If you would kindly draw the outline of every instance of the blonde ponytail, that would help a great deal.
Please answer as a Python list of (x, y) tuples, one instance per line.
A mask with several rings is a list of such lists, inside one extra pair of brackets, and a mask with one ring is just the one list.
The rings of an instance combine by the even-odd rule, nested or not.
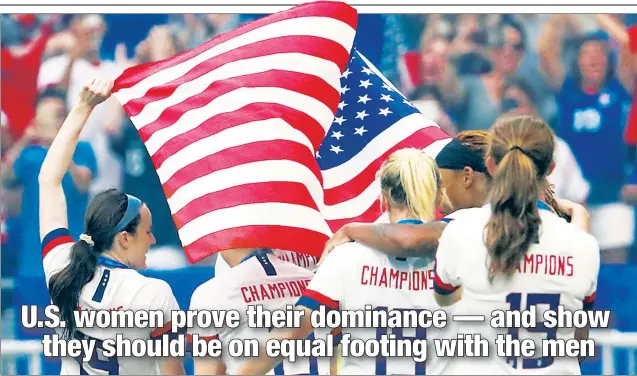
[(441, 178), (435, 160), (422, 151), (414, 148), (406, 148), (394, 152), (382, 166), (380, 172), (381, 188), (390, 198), (394, 205), (404, 206), (418, 219), (424, 222), (432, 221), (435, 217), (435, 208), (440, 192)]

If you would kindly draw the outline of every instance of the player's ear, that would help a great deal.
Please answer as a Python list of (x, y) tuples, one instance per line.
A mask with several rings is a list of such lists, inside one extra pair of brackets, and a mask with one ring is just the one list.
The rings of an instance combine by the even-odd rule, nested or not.
[(474, 172), (472, 168), (467, 166), (466, 165), (463, 169), (463, 186), (466, 190), (467, 189), (472, 185), (474, 178)]
[(497, 170), (497, 164), (494, 159), (490, 156), (487, 156), (485, 159), (485, 164), (487, 168), (489, 175), (493, 177), (496, 174)]
[(553, 162), (555, 161), (551, 162), (548, 168), (548, 170), (546, 174), (546, 176), (548, 176), (554, 171), (555, 167), (555, 162)]
[(120, 248), (125, 249), (129, 248), (132, 239), (131, 236), (132, 235), (125, 231), (121, 231), (115, 235), (114, 244), (116, 243), (118, 244)]
[(381, 213), (384, 213), (388, 211), (389, 209), (389, 205), (387, 197), (385, 193), (383, 192), (381, 192), (380, 197), (379, 197)]

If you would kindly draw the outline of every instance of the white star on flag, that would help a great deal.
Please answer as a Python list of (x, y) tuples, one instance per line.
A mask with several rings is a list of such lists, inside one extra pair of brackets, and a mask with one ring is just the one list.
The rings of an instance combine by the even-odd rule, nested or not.
[(369, 102), (371, 99), (371, 97), (370, 99), (366, 93), (364, 96), (359, 96), (359, 98), (358, 103), (363, 102), (361, 103), (366, 104), (368, 100)]
[(336, 153), (337, 154), (341, 152), (343, 152), (343, 150), (339, 147), (341, 146), (338, 146), (330, 145), (330, 150)]
[(384, 109), (380, 109), (379, 115), (389, 116), (387, 115), (393, 113), (394, 112), (390, 111), (388, 107)]
[(345, 137), (344, 136), (341, 132), (342, 131), (336, 131), (332, 132), (332, 133), (331, 137), (336, 138), (338, 140), (340, 140), (341, 137)]
[(361, 128), (355, 128), (355, 132), (354, 133), (358, 135), (363, 136), (364, 133), (368, 131), (364, 128), (364, 126), (359, 127)]
[(361, 80), (360, 83), (359, 87), (364, 87), (366, 89), (370, 86), (372, 86), (372, 82), (371, 84), (370, 80)]
[(348, 106), (346, 105), (348, 104), (343, 101), (342, 101), (338, 104), (338, 108), (341, 110), (343, 110), (345, 106)]
[(342, 116), (339, 116), (334, 119), (334, 123), (336, 123), (340, 125), (343, 125), (341, 124), (347, 120)]
[(368, 115), (364, 109), (362, 112), (357, 112), (357, 114), (356, 118), (358, 119), (365, 120), (363, 119), (367, 116), (369, 116), (369, 113)]

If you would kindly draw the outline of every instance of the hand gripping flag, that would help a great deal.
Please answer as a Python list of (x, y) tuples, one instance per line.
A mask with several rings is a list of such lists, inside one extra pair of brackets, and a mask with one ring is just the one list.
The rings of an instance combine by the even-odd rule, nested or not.
[(341, 78), (341, 100), (338, 105), (338, 112), (319, 150), (317, 158), (323, 176), (324, 186), (325, 207), (323, 213), (333, 231), (350, 222), (375, 222), (381, 218), (379, 199), (380, 185), (375, 177), (383, 162), (394, 151), (409, 147), (423, 149), (434, 158), (451, 138), (435, 123), (421, 114), (359, 51), (353, 50), (351, 60)]
[(356, 30), (357, 14), (354, 8), (340, 2), (312, 2), (252, 22), (215, 38), (195, 48), (165, 60), (128, 68), (116, 81), (113, 91), (137, 129), (151, 157), (161, 182), (184, 249), (190, 262), (195, 262), (220, 250), (245, 247), (266, 247), (290, 250), (317, 256), (331, 233), (322, 213), (323, 202), (322, 175), (314, 157), (334, 118), (340, 98), (340, 77), (347, 65)]

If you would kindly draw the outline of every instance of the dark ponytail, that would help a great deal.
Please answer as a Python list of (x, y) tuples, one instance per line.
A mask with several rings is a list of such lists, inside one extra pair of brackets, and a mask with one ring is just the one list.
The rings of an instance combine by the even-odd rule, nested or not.
[[(100, 193), (93, 199), (87, 209), (85, 217), (85, 233), (90, 239), (77, 241), (72, 247), (69, 264), (59, 272), (52, 276), (49, 282), (49, 291), (53, 304), (59, 308), (61, 318), (66, 324), (63, 333), (64, 338), (69, 339), (73, 337), (77, 329), (73, 312), (78, 309), (80, 295), (83, 287), (93, 279), (97, 268), (98, 256), (103, 252), (111, 249), (117, 231), (116, 227), (125, 214), (128, 204), (127, 195), (116, 190), (112, 189)], [(122, 230), (131, 233), (135, 233), (141, 217), (138, 215)]]
[(489, 157), (498, 165), (490, 185), (489, 197), (492, 212), (486, 228), (486, 243), (490, 256), (489, 275), (490, 282), (499, 273), (512, 276), (530, 246), (539, 239), (540, 219), (537, 206), (541, 191), (545, 186), (544, 181), (553, 157), (554, 137), (550, 128), (541, 119), (523, 116), (503, 119), (496, 123), (492, 131), (493, 137), (489, 150)]

